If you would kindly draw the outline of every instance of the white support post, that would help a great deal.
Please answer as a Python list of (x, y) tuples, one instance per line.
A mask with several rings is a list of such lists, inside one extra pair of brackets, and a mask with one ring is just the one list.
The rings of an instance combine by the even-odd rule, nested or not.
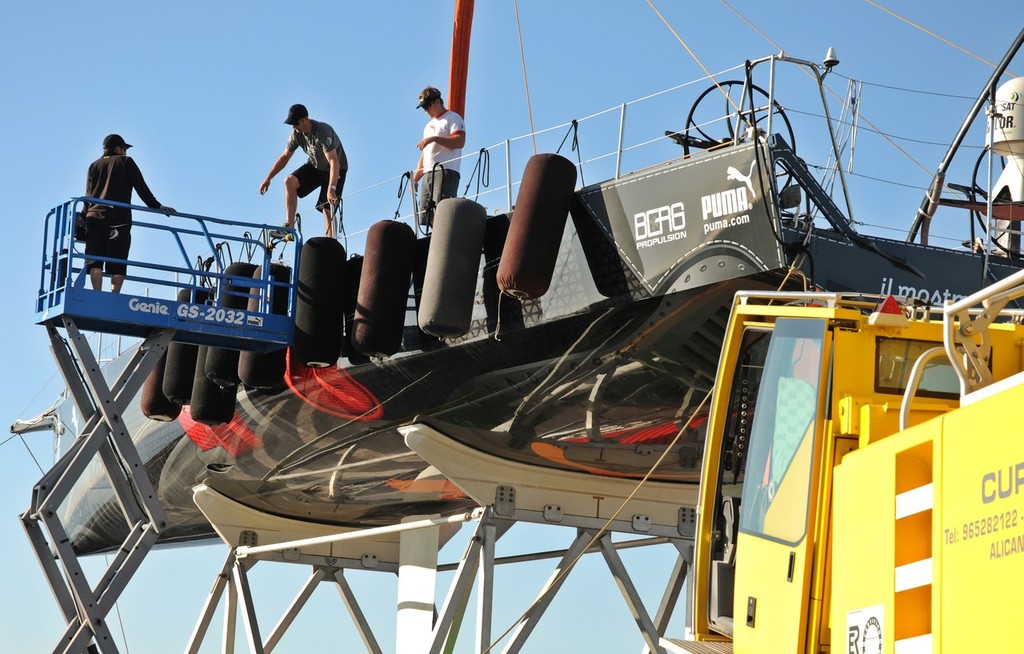
[[(437, 554), (439, 546), (439, 527), (433, 527), (401, 532), (400, 544), (396, 636), (396, 651), (411, 654), (426, 652), (430, 644), (435, 606), (434, 602), (436, 583)], [(403, 523), (424, 518), (403, 518)], [(435, 519), (439, 516), (431, 516), (427, 519)]]

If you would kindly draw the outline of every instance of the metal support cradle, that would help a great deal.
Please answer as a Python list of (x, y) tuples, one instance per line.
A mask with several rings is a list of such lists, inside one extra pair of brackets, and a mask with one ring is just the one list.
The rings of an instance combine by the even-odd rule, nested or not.
[[(576, 535), (566, 549), (496, 558), (494, 545), (515, 523), (547, 524), (533, 512), (513, 510), (510, 515), (497, 515), (494, 505), (450, 517), (425, 518), (398, 525), (320, 535), (257, 546), (244, 545), (232, 547), (208, 597), (185, 650), (187, 654), (200, 652), (219, 607), (223, 605), (223, 653), (234, 653), (239, 616), (248, 653), (271, 654), (321, 583), (333, 585), (340, 595), (367, 652), (379, 654), (384, 651), (346, 576), (346, 572), (362, 570), (401, 576), (405, 563), (400, 556), (356, 554), (361, 551), (380, 552), (382, 540), (424, 529), (432, 529), (463, 522), (477, 522), (457, 563), (433, 566), (436, 572), (453, 572), (442, 604), (435, 608), (429, 633), (416, 634), (417, 652), (436, 654), (453, 651), (469, 609), (472, 592), (476, 591), (475, 629), (472, 652), (520, 653), (582, 554), (601, 553), (643, 638), (647, 652), (677, 651), (665, 634), (671, 616), (675, 613), (692, 557), (692, 537), (650, 537), (614, 542), (611, 533), (575, 523), (574, 516), (563, 516), (560, 526), (576, 527)], [(496, 634), (492, 630), (495, 565), (552, 559), (558, 561), (532, 604), (506, 633)], [(256, 619), (257, 603), (249, 586), (248, 573), (259, 562), (310, 565), (311, 574), (268, 636), (264, 636)], [(666, 586), (656, 615), (649, 614), (618, 552), (623, 549), (672, 544), (677, 552), (675, 565), (666, 577)], [(244, 514), (233, 514), (232, 502), (199, 486), (200, 505), (209, 508), (218, 502), (222, 510), (206, 512), (216, 525), (218, 515), (226, 519), (218, 530), (227, 542), (237, 536), (233, 521), (242, 516), (247, 524), (258, 523), (249, 509), (241, 508)], [(274, 528), (265, 534), (246, 530), (243, 540), (259, 541), (262, 536), (274, 536)], [(327, 545), (342, 546), (338, 556), (319, 555)]]

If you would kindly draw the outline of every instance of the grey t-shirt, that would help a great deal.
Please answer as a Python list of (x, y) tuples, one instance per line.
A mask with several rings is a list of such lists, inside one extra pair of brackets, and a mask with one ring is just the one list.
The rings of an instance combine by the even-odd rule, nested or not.
[(337, 149), (341, 170), (348, 170), (347, 158), (340, 139), (335, 131), (329, 124), (311, 119), (312, 129), (308, 136), (293, 129), (287, 143), (288, 151), (293, 152), (300, 147), (309, 155), (309, 163), (313, 165), (320, 170), (329, 170), (330, 165), (326, 155), (332, 150)]

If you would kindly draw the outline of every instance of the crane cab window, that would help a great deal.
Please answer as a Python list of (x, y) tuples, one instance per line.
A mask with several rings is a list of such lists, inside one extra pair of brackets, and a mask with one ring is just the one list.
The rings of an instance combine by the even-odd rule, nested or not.
[(768, 350), (753, 422), (740, 511), (739, 531), (790, 544), (801, 542), (806, 530), (816, 419), (819, 404), (825, 322), (818, 320), (780, 318), (776, 323)]
[[(903, 395), (914, 364), (924, 352), (942, 344), (935, 342), (896, 338), (878, 337), (876, 343), (875, 392)], [(930, 362), (925, 367), (916, 395), (926, 397), (957, 400), (960, 396), (959, 380), (948, 360), (944, 357)]]

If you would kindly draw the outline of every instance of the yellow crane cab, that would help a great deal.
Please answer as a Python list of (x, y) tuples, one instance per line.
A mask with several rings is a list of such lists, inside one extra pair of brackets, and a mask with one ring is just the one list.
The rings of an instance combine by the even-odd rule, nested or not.
[(1017, 622), (1021, 602), (1012, 595), (1024, 580), (1024, 484), (1024, 437), (1014, 410), (1024, 405), (1024, 332), (1019, 311), (1000, 309), (1024, 292), (1024, 277), (1017, 275), (976, 295), (937, 309), (904, 300), (848, 294), (740, 293), (735, 299), (720, 360), (704, 458), (693, 575), (692, 634), (694, 651), (769, 653), (838, 652), (853, 654), (1024, 651), (1024, 636)]

